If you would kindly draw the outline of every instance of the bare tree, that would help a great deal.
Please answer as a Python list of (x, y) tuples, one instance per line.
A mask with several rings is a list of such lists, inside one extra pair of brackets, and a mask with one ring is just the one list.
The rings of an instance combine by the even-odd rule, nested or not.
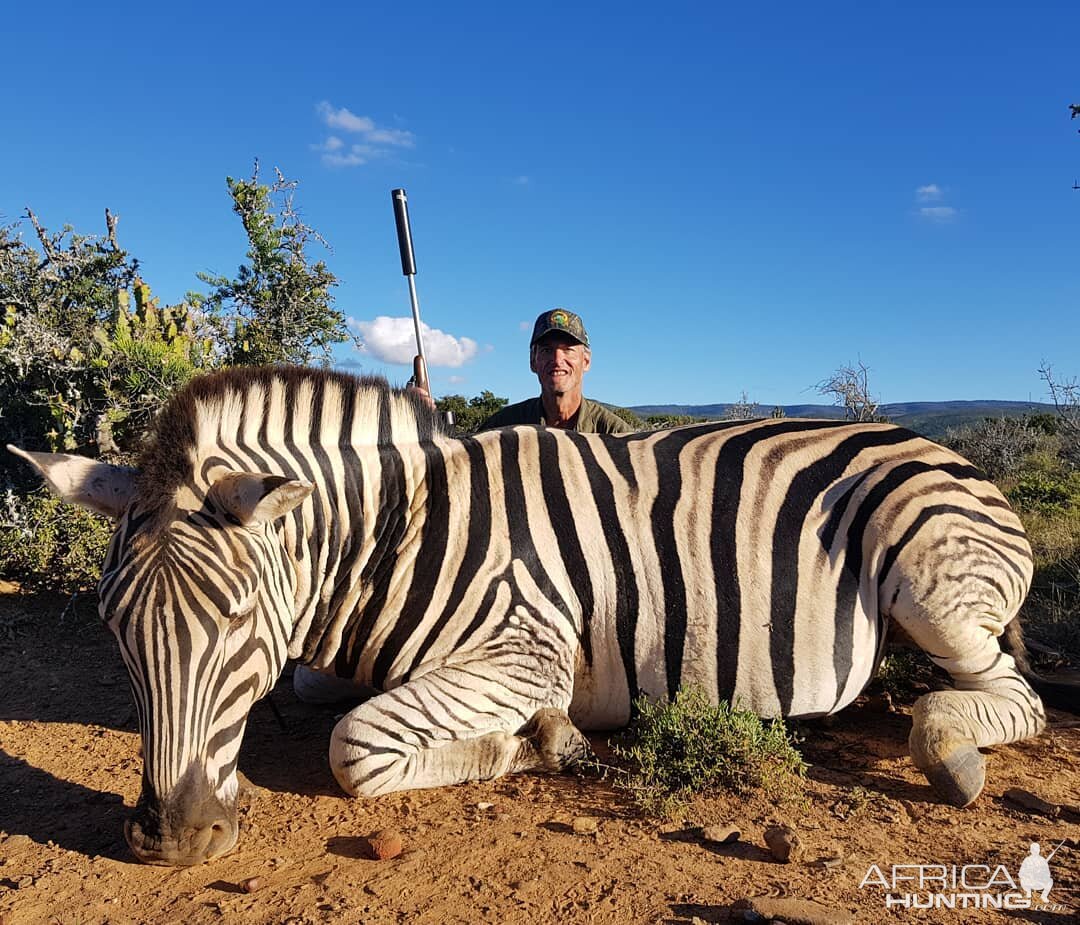
[(884, 421), (885, 417), (878, 413), (879, 401), (871, 393), (868, 380), (870, 369), (860, 361), (854, 365), (849, 363), (841, 367), (828, 378), (819, 382), (815, 387), (820, 394), (832, 397), (835, 404), (844, 408), (846, 419), (858, 422), (875, 422)]
[(726, 408), (723, 420), (753, 420), (761, 417), (760, 409), (757, 403), (750, 401), (744, 389), (741, 394), (740, 399)]
[(1057, 414), (1058, 422), (1058, 431), (1063, 440), (1063, 454), (1075, 465), (1080, 465), (1080, 383), (1075, 376), (1062, 380), (1055, 379), (1051, 364), (1044, 360), (1039, 369), (1039, 375), (1046, 383)]

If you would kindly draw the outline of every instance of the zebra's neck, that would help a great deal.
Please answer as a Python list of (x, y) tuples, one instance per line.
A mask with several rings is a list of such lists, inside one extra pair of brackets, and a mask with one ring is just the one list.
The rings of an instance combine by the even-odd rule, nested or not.
[(449, 506), (444, 450), (433, 444), (413, 444), (360, 448), (341, 446), (325, 448), (323, 466), (315, 474), (318, 486), (316, 503), (304, 507), (302, 520), (285, 521), (282, 535), (297, 574), (296, 615), (288, 654), (321, 669), (333, 666), (340, 675), (373, 683), (378, 679), (377, 656), (402, 612), (415, 605), (416, 574), (437, 569), (426, 524)]

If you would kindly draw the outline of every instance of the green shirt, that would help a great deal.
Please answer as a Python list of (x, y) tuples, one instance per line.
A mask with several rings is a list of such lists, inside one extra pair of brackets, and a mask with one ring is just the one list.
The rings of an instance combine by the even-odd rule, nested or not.
[[(603, 406), (583, 397), (581, 405), (570, 426), (564, 429), (585, 433), (620, 434), (633, 433), (634, 429), (624, 420)], [(515, 425), (535, 425), (546, 426), (543, 408), (540, 396), (506, 406), (488, 418), (480, 427), (480, 431)]]

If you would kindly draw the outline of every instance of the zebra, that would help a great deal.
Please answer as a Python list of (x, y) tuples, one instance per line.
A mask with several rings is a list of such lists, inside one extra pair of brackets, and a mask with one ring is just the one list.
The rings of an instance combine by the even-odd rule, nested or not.
[(313, 701), (363, 686), (379, 692), (350, 710), (335, 726), (328, 751), (332, 771), (346, 793), (369, 797), (535, 770), (560, 771), (588, 755), (586, 732), (625, 726), (638, 694), (667, 699), (688, 684), (768, 717), (819, 718), (851, 704), (877, 671), (890, 623), (898, 626), (953, 678), (953, 689), (924, 694), (913, 706), (911, 758), (943, 800), (969, 805), (985, 786), (983, 747), (1034, 737), (1045, 725), (1044, 705), (1022, 673), (1015, 618), (1032, 578), (1032, 555), (1021, 524), (995, 486), (960, 456), (894, 425), (787, 419), (702, 424), (615, 437), (520, 426), (458, 439), (410, 392), (391, 388), (381, 379), (300, 367), (221, 370), (194, 379), (161, 411), (136, 468), (124, 468), (78, 456), (12, 450), (35, 466), (57, 495), (116, 519), (99, 586), (100, 614), (117, 638), (136, 702), (144, 761), (141, 795), (124, 831), (134, 855), (150, 863), (188, 866), (226, 853), (237, 839), (237, 757), (248, 713), (294, 659), (296, 692)]

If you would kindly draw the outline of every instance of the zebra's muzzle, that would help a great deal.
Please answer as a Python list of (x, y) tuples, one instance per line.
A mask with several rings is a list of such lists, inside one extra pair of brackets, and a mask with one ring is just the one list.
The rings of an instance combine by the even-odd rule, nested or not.
[(173, 866), (189, 866), (202, 863), (227, 853), (236, 844), (238, 833), (236, 806), (226, 807), (210, 790), (209, 785), (192, 784), (198, 777), (186, 775), (184, 780), (166, 800), (160, 801), (144, 791), (131, 817), (124, 824), (125, 839), (138, 860), (145, 863)]
[(148, 835), (138, 820), (133, 818), (125, 821), (124, 833), (129, 846), (140, 862), (168, 866), (192, 866), (223, 855), (235, 845), (237, 838), (236, 826), (225, 819), (209, 826), (184, 830), (178, 838)]

